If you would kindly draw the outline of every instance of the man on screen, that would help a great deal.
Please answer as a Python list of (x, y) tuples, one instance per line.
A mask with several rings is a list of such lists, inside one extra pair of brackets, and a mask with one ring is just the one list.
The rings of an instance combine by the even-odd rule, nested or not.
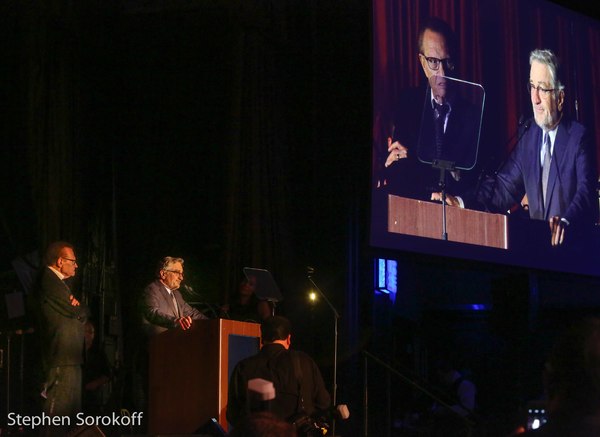
[(564, 113), (565, 90), (561, 79), (558, 59), (551, 50), (535, 50), (530, 53), (530, 77), (527, 86), (530, 96), (536, 125), (527, 125), (521, 139), (496, 176), (486, 179), (474, 195), (463, 199), (448, 195), (447, 200), (450, 205), (472, 207), (478, 203), (493, 212), (505, 212), (527, 195), (530, 218), (549, 221), (552, 245), (559, 245), (563, 242), (566, 228), (573, 223), (593, 223), (597, 216), (594, 199), (597, 174), (592, 145), (586, 130), (581, 124), (566, 117)]
[[(420, 31), (418, 41), (418, 58), (425, 77), (429, 86), (402, 90), (387, 136), (387, 157), (381, 173), (376, 184), (387, 192), (408, 197), (429, 200), (431, 193), (437, 190), (440, 176), (439, 170), (432, 170), (431, 164), (421, 163), (417, 157), (427, 162), (440, 159), (451, 161), (464, 161), (465, 151), (476, 144), (469, 126), (478, 125), (481, 113), (477, 117), (476, 111), (467, 102), (458, 98), (453, 87), (457, 83), (447, 79), (447, 75), (453, 75), (456, 63), (456, 38), (450, 26), (439, 18), (429, 18)], [(446, 179), (449, 188), (456, 192), (466, 183), (464, 171), (452, 170)]]

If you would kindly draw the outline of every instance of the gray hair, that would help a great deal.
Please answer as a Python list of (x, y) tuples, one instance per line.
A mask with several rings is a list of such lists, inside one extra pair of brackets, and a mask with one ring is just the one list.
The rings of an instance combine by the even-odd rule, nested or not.
[(167, 270), (169, 266), (175, 263), (181, 263), (182, 267), (184, 264), (184, 260), (181, 258), (167, 256), (158, 261), (156, 272), (156, 276), (160, 278), (160, 271), (165, 270)]
[(552, 82), (552, 88), (553, 88), (559, 91), (564, 90), (564, 86), (561, 81), (560, 68), (560, 64), (559, 60), (555, 54), (551, 50), (545, 49), (535, 49), (530, 54), (529, 60), (530, 66), (535, 61), (545, 65), (548, 67)]

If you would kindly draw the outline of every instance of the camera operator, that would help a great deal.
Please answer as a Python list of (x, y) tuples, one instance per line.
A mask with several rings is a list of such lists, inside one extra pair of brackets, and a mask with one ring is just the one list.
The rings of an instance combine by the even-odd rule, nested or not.
[(244, 418), (254, 409), (247, 395), (248, 381), (258, 378), (273, 382), (275, 390), (275, 397), (266, 408), (282, 419), (293, 421), (293, 417), (298, 417), (304, 415), (308, 417), (318, 411), (325, 410), (330, 407), (330, 396), (325, 388), (322, 376), (315, 362), (306, 354), (298, 351), (290, 350), (291, 338), (291, 324), (286, 318), (279, 316), (272, 316), (263, 321), (261, 325), (261, 334), (263, 346), (259, 353), (240, 361), (236, 366), (230, 379), (227, 412), (227, 419), (234, 427), (239, 426)]

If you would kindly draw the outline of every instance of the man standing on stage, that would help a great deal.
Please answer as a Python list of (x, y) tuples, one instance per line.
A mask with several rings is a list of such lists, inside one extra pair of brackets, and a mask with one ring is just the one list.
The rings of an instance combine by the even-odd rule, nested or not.
[[(88, 315), (86, 310), (74, 296), (68, 285), (63, 281), (75, 276), (78, 265), (73, 245), (62, 240), (50, 244), (45, 255), (45, 266), (41, 274), (37, 288), (38, 332), (41, 345), (43, 386), (41, 392), (43, 413), (49, 416), (70, 416), (73, 421), (75, 414), (81, 411), (81, 368), (83, 357), (85, 323)], [(63, 435), (64, 430), (50, 426), (42, 431), (42, 435)]]

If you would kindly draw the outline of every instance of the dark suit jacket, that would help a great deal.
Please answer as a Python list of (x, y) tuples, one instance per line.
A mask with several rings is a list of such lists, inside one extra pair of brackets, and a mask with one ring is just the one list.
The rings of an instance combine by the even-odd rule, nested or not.
[[(299, 412), (299, 379), (301, 379), (301, 391), (303, 396), (305, 413), (311, 414), (318, 410), (322, 410), (330, 407), (330, 396), (326, 389), (320, 372), (315, 362), (307, 355), (301, 352), (286, 350), (281, 344), (265, 344), (259, 353), (241, 361), (235, 367), (230, 380), (226, 415), (228, 420), (235, 426), (246, 415), (247, 389), (248, 381), (255, 378), (260, 378), (273, 382), (275, 390), (275, 400), (271, 402), (271, 411), (284, 420)], [(301, 376), (296, 374), (292, 358), (292, 354), (298, 358)]]
[(81, 365), (83, 361), (84, 335), (84, 325), (87, 319), (87, 309), (84, 305), (72, 306), (69, 299), (71, 292), (67, 285), (49, 268), (45, 267), (41, 275), (38, 286), (38, 300), (39, 304), (38, 321), (39, 340), (41, 344), (43, 367), (44, 372), (53, 367), (64, 366)]
[[(419, 156), (430, 162), (434, 157), (431, 148), (433, 141), (433, 109), (430, 103), (430, 94), (427, 87), (405, 89), (401, 94), (393, 114), (388, 122), (381, 142), (386, 144), (375, 144), (376, 153), (374, 165), (375, 185), (379, 187), (378, 191), (422, 200), (429, 200), (431, 193), (439, 191), (440, 171), (418, 160)], [(448, 119), (448, 123), (445, 134), (447, 147), (441, 159), (452, 157), (462, 163), (468, 161), (469, 152), (461, 146), (467, 143), (474, 143), (475, 127), (471, 121), (476, 118), (463, 102), (454, 103)], [(450, 174), (446, 174), (446, 189), (448, 193), (459, 195), (474, 185), (477, 177), (477, 169), (461, 171), (461, 178), (458, 182)], [(383, 164), (388, 157), (386, 137), (391, 136), (394, 141), (398, 141), (409, 149), (408, 158), (399, 160), (386, 169)], [(423, 145), (419, 151), (419, 136)], [(469, 123), (464, 122), (468, 119)]]
[(571, 223), (578, 222), (592, 223), (597, 217), (597, 207), (595, 203), (597, 174), (594, 156), (586, 129), (579, 123), (564, 118), (559, 125), (555, 141), (552, 161), (549, 176), (547, 198), (545, 209), (542, 201), (540, 151), (542, 140), (542, 129), (533, 124), (525, 134), (495, 178), (490, 178), (484, 182), (477, 198), (491, 211), (504, 212), (521, 200), (525, 193), (528, 197), (530, 218), (546, 220), (553, 216), (563, 217)]
[(443, 145), (441, 155), (437, 156), (435, 146), (434, 110), (429, 99), (424, 105), (420, 131), (420, 142), (418, 150), (418, 158), (426, 162), (433, 162), (434, 158), (454, 162), (457, 168), (472, 168), (476, 160), (476, 151), (481, 117), (482, 113), (462, 99), (456, 99), (450, 103), (452, 109), (448, 116), (448, 121), (443, 137)]
[(183, 298), (181, 294), (178, 290), (172, 291), (175, 297), (179, 308), (179, 314), (177, 313), (171, 297), (166, 288), (157, 278), (146, 287), (143, 293), (141, 305), (142, 319), (143, 328), (146, 333), (152, 335), (160, 333), (178, 326), (176, 320), (181, 317), (185, 317), (190, 316), (193, 320), (208, 319), (202, 313), (188, 304)]

